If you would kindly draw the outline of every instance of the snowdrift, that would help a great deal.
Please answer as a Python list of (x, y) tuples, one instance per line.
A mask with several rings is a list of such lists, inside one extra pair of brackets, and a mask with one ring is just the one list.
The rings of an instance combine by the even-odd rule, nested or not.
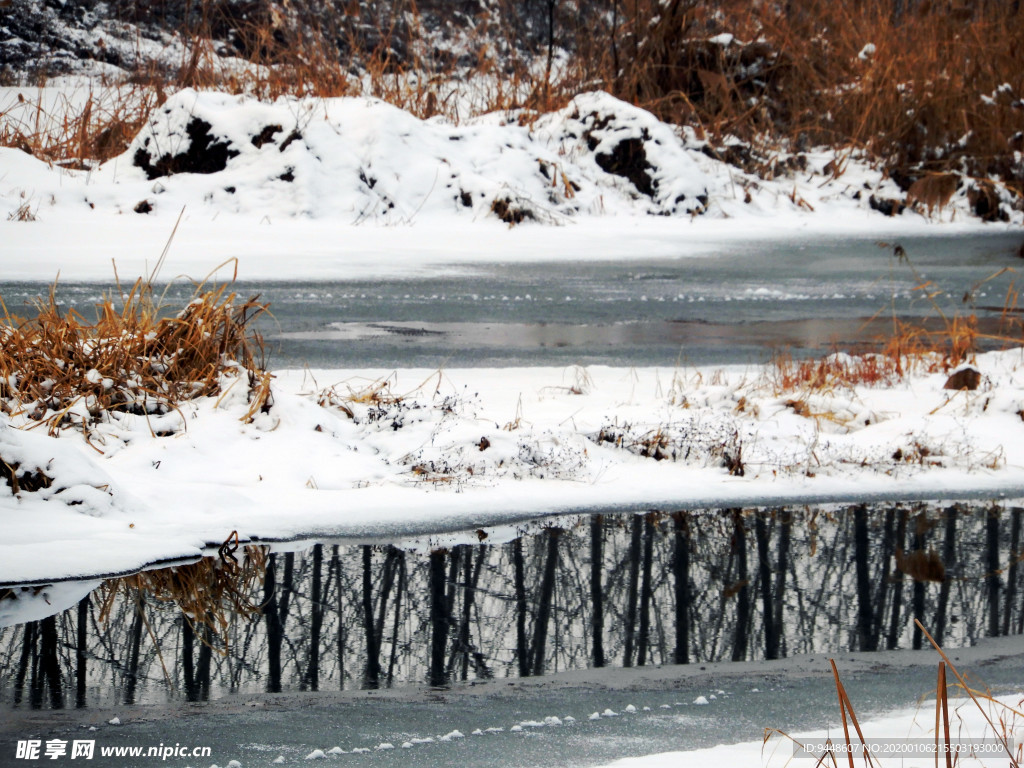
[[(439, 118), (424, 121), (381, 101), (366, 98), (282, 99), (270, 104), (247, 97), (186, 89), (172, 95), (152, 116), (126, 153), (89, 172), (52, 168), (13, 149), (0, 150), (5, 172), (0, 181), (0, 215), (17, 218), (47, 217), (48, 208), (64, 204), (97, 212), (176, 215), (183, 208), (257, 217), (330, 219), (345, 224), (498, 219), (511, 225), (532, 222), (554, 224), (600, 215), (731, 218), (766, 217), (784, 211), (811, 216), (815, 212), (861, 210), (878, 217), (906, 210), (904, 216), (929, 219), (972, 218), (973, 187), (961, 184), (940, 207), (920, 205), (920, 217), (904, 207), (904, 195), (896, 184), (851, 154), (840, 157), (833, 150), (761, 157), (739, 142), (724, 155), (697, 137), (693, 130), (662, 123), (649, 113), (600, 92), (579, 95), (562, 111), (537, 117), (516, 112), (494, 113), (455, 126)], [(995, 190), (985, 204), (998, 207), (1003, 219), (1021, 221), (1008, 194)]]

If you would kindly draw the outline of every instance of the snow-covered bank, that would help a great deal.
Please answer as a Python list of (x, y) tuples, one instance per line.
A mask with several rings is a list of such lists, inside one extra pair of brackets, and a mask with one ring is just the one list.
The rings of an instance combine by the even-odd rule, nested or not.
[[(719, 761), (728, 766), (761, 766), (761, 754), (753, 749), (767, 727), (779, 727), (796, 736), (826, 728), (841, 737), (835, 691), (827, 658), (819, 653), (771, 661), (590, 668), (511, 680), (503, 678), (453, 685), (442, 693), (422, 683), (375, 690), (226, 694), (199, 705), (155, 702), (130, 706), (112, 697), (108, 705), (56, 710), (12, 709), (0, 722), (0, 749), (29, 733), (57, 739), (93, 726), (98, 743), (174, 743), (186, 728), (194, 742), (218, 745), (214, 757), (199, 764), (204, 767), (236, 759), (243, 765), (265, 765), (283, 753), (285, 766), (309, 765), (305, 757), (318, 748), (330, 758), (344, 749), (350, 762), (386, 756), (374, 750), (381, 743), (394, 743), (403, 765), (428, 767), (442, 764), (528, 766), (606, 764), (621, 755), (690, 750), (719, 744), (720, 753), (745, 749), (744, 761)], [(909, 712), (918, 696), (934, 690), (936, 654), (931, 650), (842, 653), (836, 660), (861, 722), (871, 724), (865, 734), (874, 739), (902, 738), (909, 734), (893, 719), (894, 712)], [(984, 638), (977, 645), (953, 651), (958, 668), (1008, 698), (1015, 707), (1023, 661), (1018, 637)], [(925, 703), (918, 712), (918, 722), (925, 729), (933, 713)], [(458, 729), (466, 738), (440, 739)], [(997, 755), (987, 765), (1006, 765)], [(983, 736), (972, 727), (970, 736)], [(694, 704), (702, 696), (708, 704)], [(934, 765), (923, 761), (908, 765)]]
[(0, 583), (28, 583), (126, 572), (156, 561), (194, 556), (237, 530), (243, 540), (323, 537), (384, 538), (492, 525), (539, 516), (591, 509), (647, 510), (903, 498), (938, 499), (964, 495), (1024, 497), (1024, 349), (981, 356), (981, 385), (975, 392), (944, 390), (945, 374), (919, 374), (891, 387), (858, 387), (778, 392), (770, 369), (678, 370), (602, 368), (372, 372), (282, 371), (274, 381), (272, 407), (247, 424), (241, 418), (250, 410), (244, 380), (218, 396), (187, 401), (161, 417), (114, 414), (89, 427), (88, 443), (77, 428), (66, 428), (59, 438), (17, 429), (27, 416), (2, 417), (0, 451), (5, 461), (54, 480), (48, 487), (0, 496)]
[[(730, 243), (754, 244), (772, 238), (850, 236), (868, 230), (880, 238), (940, 230), (947, 233), (1018, 225), (1024, 218), (1007, 192), (999, 192), (1000, 213), (1010, 223), (984, 224), (973, 213), (967, 183), (940, 204), (888, 217), (877, 209), (909, 202), (896, 184), (868, 164), (830, 150), (775, 155), (765, 168), (746, 156), (750, 149), (738, 145), (730, 164), (689, 129), (676, 128), (604, 93), (581, 94), (568, 108), (521, 124), (515, 114), (495, 113), (455, 126), (436, 119), (424, 121), (372, 99), (284, 100), (270, 104), (224, 94), (186, 90), (173, 95), (153, 116), (126, 153), (94, 169), (80, 171), (51, 166), (13, 148), (0, 148), (0, 226), (4, 235), (5, 278), (14, 279), (112, 279), (111, 258), (124, 276), (137, 274), (158, 255), (183, 208), (185, 212), (171, 251), (175, 270), (199, 276), (224, 258), (239, 257), (243, 279), (372, 276), (475, 261), (679, 256), (709, 254)], [(15, 91), (0, 91), (1, 103), (17, 103)]]
[[(768, 731), (762, 740), (697, 750), (665, 753), (618, 760), (601, 768), (685, 768), (717, 764), (735, 766), (779, 766), (799, 764), (844, 764), (846, 752), (837, 752), (833, 761), (820, 753), (794, 752), (794, 743), (816, 747), (824, 745), (845, 746), (842, 726), (835, 715), (831, 728), (785, 735)], [(1024, 694), (1020, 694), (982, 699), (980, 708), (965, 694), (960, 698), (950, 700), (951, 748), (962, 750), (954, 753), (955, 765), (967, 767), (1018, 764), (1020, 739), (1024, 732)], [(895, 767), (942, 764), (944, 741), (941, 732), (935, 733), (935, 698), (922, 701), (919, 707), (899, 710), (860, 723), (871, 762), (867, 762), (864, 753), (856, 753), (856, 763)], [(851, 745), (856, 748), (862, 745), (851, 724)]]

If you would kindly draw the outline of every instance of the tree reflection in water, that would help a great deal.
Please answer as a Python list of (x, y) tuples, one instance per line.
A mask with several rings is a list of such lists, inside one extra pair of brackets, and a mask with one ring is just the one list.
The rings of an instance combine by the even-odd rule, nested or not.
[(139, 574), (109, 583), (73, 608), (50, 618), (0, 630), (0, 688), (5, 706), (53, 708), (180, 697), (195, 702), (223, 692), (390, 687), (412, 681), (437, 686), (483, 678), (533, 676), (572, 668), (781, 658), (790, 654), (921, 647), (922, 639), (912, 620), (918, 617), (942, 644), (958, 647), (981, 637), (1024, 633), (1020, 578), (1022, 508), (988, 504), (902, 505), (579, 516), (523, 525), (511, 541), (490, 543), (486, 531), (414, 547), (318, 544), (299, 554), (252, 546), (186, 566)]

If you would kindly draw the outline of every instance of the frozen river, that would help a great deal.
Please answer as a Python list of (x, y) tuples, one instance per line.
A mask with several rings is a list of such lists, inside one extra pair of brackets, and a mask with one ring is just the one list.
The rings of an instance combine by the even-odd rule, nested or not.
[[(592, 364), (647, 365), (764, 362), (774, 350), (788, 348), (796, 355), (865, 343), (890, 329), (892, 316), (938, 318), (937, 306), (945, 313), (995, 315), (1016, 275), (1011, 270), (985, 283), (998, 270), (1019, 265), (1020, 233), (1004, 232), (900, 239), (911, 263), (893, 257), (893, 245), (871, 238), (826, 240), (814, 245), (774, 240), (764, 246), (734, 245), (726, 252), (693, 258), (558, 263), (461, 265), (411, 277), (383, 277), (376, 280), (284, 281), (237, 284), (240, 295), (260, 294), (274, 315), (262, 323), (272, 367), (441, 367)], [(108, 287), (70, 282), (60, 286), (59, 298), (86, 313)], [(47, 290), (45, 283), (0, 283), (0, 293), (13, 311)], [(192, 289), (185, 285), (170, 288), (166, 300), (178, 307)]]
[[(447, 576), (452, 669), (475, 658), (454, 630), (454, 605), (468, 617), (472, 608), (476, 660), (504, 672), (484, 675), (450, 689), (425, 688), (429, 627), (439, 620), (428, 609), (431, 570), (425, 559), (391, 595), (379, 594), (390, 567), (396, 580), (398, 556), (368, 546), (353, 549), (344, 568), (321, 554), (297, 566), (289, 630), (273, 649), (267, 612), (239, 623), (228, 652), (207, 653), (175, 609), (153, 610), (144, 622), (126, 597), (109, 623), (97, 621), (98, 598), (57, 618), (52, 638), (42, 623), (5, 631), (1, 646), (0, 766), (32, 764), (14, 759), (16, 742), (24, 739), (93, 739), (98, 746), (211, 745), (209, 759), (101, 760), (90, 765), (306, 765), (307, 754), (341, 748), (339, 759), (375, 765), (588, 766), (627, 756), (760, 739), (765, 726), (793, 730), (837, 724), (827, 656), (836, 655), (860, 715), (911, 704), (933, 686), (936, 655), (908, 649), (910, 613), (947, 623), (947, 639), (998, 693), (1024, 683), (1019, 627), (1024, 624), (1015, 567), (1004, 582), (996, 576), (1021, 528), (1019, 508), (1006, 509), (985, 542), (956, 549), (944, 514), (910, 507), (886, 517), (884, 533), (873, 523), (873, 549), (858, 549), (853, 528), (818, 550), (823, 525), (814, 511), (806, 526), (800, 580), (796, 566), (767, 567), (789, 558), (789, 535), (781, 521), (767, 532), (724, 526), (715, 545), (705, 525), (694, 538), (692, 567), (701, 578), (668, 577), (682, 565), (652, 522), (644, 557), (651, 582), (647, 599), (624, 528), (617, 533), (621, 552), (607, 551), (606, 638), (620, 664), (635, 615), (627, 625), (623, 607), (640, 593), (642, 615), (651, 614), (648, 665), (643, 670), (588, 669), (594, 620), (585, 608), (592, 602), (580, 572), (593, 553), (586, 542), (555, 557), (544, 540), (527, 550), (525, 585), (508, 584), (514, 551), (472, 557), (452, 546), (439, 573)], [(483, 265), (439, 269), (436, 274), (378, 279), (239, 283), (237, 292), (270, 301), (273, 316), (262, 321), (272, 368), (610, 364), (611, 365), (716, 364), (765, 361), (773, 349), (790, 348), (797, 355), (866, 343), (890, 326), (892, 317), (935, 317), (939, 309), (996, 318), (1015, 276), (1020, 234), (902, 239), (910, 264), (893, 256), (893, 244), (849, 239), (812, 246), (777, 243), (697, 259)], [(512, 631), (515, 615), (490, 608), (503, 603), (508, 610), (517, 588), (529, 595), (528, 617), (534, 647), (542, 614), (543, 566), (554, 561), (552, 636), (540, 664), (545, 677), (523, 677), (508, 672), (525, 649), (501, 633)], [(945, 567), (957, 569), (957, 590), (945, 597), (940, 585), (894, 578), (884, 545), (895, 529), (914, 552), (942, 546)], [(360, 645), (369, 593), (378, 624), (374, 649), (397, 664), (394, 689), (356, 690), (370, 653)], [(672, 613), (676, 582), (695, 585), (690, 605), (702, 604), (683, 619), (692, 655), (687, 666), (669, 665), (679, 617)], [(90, 283), (60, 284), (58, 299), (86, 315), (109, 287)], [(43, 283), (0, 282), (0, 292), (11, 312), (26, 314), (26, 305), (48, 289)], [(782, 655), (792, 658), (766, 661), (769, 625), (781, 633)], [(869, 591), (855, 587), (854, 562), (859, 557), (872, 580)], [(284, 683), (270, 684), (264, 666), (276, 652)], [(312, 629), (314, 606), (329, 598), (338, 604)], [(167, 302), (179, 307), (192, 289), (172, 285)], [(888, 646), (905, 650), (852, 655), (843, 649)], [(963, 526), (975, 525), (981, 537), (983, 512), (970, 512)], [(79, 668), (85, 708), (73, 709)], [(471, 561), (483, 587), (466, 588)], [(320, 681), (310, 682), (312, 658), (324, 668)], [(277, 552), (279, 572), (291, 572)], [(768, 610), (764, 595), (783, 608)]]
[[(206, 767), (237, 760), (243, 767), (281, 765), (425, 766), (578, 767), (603, 764), (624, 757), (761, 740), (767, 726), (793, 733), (830, 727), (841, 735), (835, 689), (825, 654), (767, 664), (713, 664), (697, 666), (595, 671), (519, 681), (499, 681), (442, 692), (416, 687), (390, 691), (234, 696), (201, 705), (90, 710), (7, 712), (0, 722), (0, 766), (45, 764), (11, 760), (16, 739), (88, 739), (103, 747), (160, 745), (211, 746), (211, 757), (200, 759), (95, 759), (83, 764), (106, 768), (153, 765)], [(836, 660), (860, 720), (897, 708), (912, 706), (935, 685), (935, 653), (903, 651), (872, 654), (840, 654)], [(994, 693), (1019, 691), (1024, 669), (1018, 638), (1005, 638), (953, 655), (957, 663), (990, 685)], [(306, 760), (315, 750), (322, 750), (327, 760)], [(896, 738), (902, 734), (875, 733), (868, 736)], [(703, 695), (708, 705), (693, 704)], [(336, 746), (346, 754), (330, 754)], [(395, 749), (377, 749), (387, 743)]]
[[(989, 505), (907, 505), (682, 516), (569, 517), (525, 527), (386, 544), (321, 544), (303, 552), (248, 550), (240, 572), (216, 558), (178, 568), (174, 584), (207, 584), (210, 629), (182, 620), (194, 589), (181, 589), (152, 571), (141, 612), (134, 580), (98, 592), (55, 618), (0, 630), (0, 766), (15, 752), (17, 740), (92, 739), (98, 747), (180, 745), (212, 747), (208, 760), (167, 758), (166, 766), (307, 765), (306, 756), (344, 749), (337, 759), (368, 765), (594, 766), (622, 757), (759, 740), (767, 727), (793, 732), (839, 726), (829, 659), (834, 657), (861, 720), (914, 702), (934, 689), (937, 655), (911, 625), (918, 616), (975, 685), (1015, 693), (1024, 681), (1020, 571), (1006, 550), (1018, 547), (1024, 510)], [(97, 766), (146, 765), (146, 761), (98, 760)]]

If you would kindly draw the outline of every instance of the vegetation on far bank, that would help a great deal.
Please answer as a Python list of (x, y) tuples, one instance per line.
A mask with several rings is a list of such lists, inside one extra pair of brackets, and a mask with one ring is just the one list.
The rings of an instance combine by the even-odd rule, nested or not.
[[(441, 115), (456, 122), (493, 110), (514, 110), (521, 121), (560, 107), (579, 92), (601, 89), (649, 110), (670, 123), (693, 126), (720, 158), (762, 175), (799, 171), (779, 163), (783, 155), (820, 145), (836, 148), (832, 174), (839, 177), (851, 152), (862, 151), (927, 208), (943, 202), (953, 181), (928, 182), (936, 173), (984, 181), (971, 191), (983, 197), (989, 184), (1024, 193), (1024, 30), (1017, 3), (907, 2), (883, 0), (773, 4), (686, 0), (498, 2), (482, 6), (436, 2), (288, 4), (266, 0), (185, 4), (166, 0), (143, 8), (113, 3), (111, 14), (126, 28), (147, 31), (127, 54), (110, 38), (89, 54), (120, 66), (124, 86), (113, 96), (42, 103), (28, 90), (0, 105), (0, 142), (54, 162), (82, 165), (119, 155), (168, 93), (185, 86), (249, 93), (262, 97), (372, 95), (423, 117)], [(8, 82), (24, 82), (25, 71), (42, 80), (49, 72), (40, 60), (3, 73)], [(54, 17), (73, 25), (76, 3), (70, 2)]]

